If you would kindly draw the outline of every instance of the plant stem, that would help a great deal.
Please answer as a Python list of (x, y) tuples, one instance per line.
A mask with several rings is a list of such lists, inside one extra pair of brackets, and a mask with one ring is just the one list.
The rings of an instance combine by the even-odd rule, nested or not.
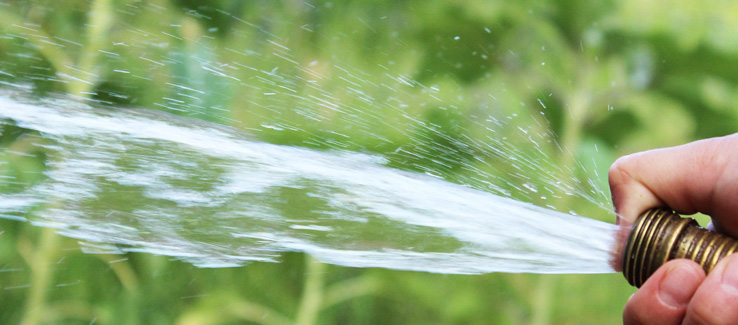
[(50, 265), (57, 255), (57, 249), (59, 241), (59, 237), (53, 228), (43, 228), (40, 237), (39, 245), (36, 250), (29, 264), (31, 271), (31, 276), (30, 291), (27, 298), (24, 315), (20, 324), (27, 325), (32, 325), (39, 324), (42, 320), (45, 308), (45, 302), (48, 288), (53, 276), (53, 271)]
[[(570, 185), (575, 175), (575, 162), (577, 154), (576, 152), (582, 137), (582, 127), (586, 119), (588, 104), (591, 97), (588, 85), (589, 81), (585, 70), (584, 75), (580, 76), (578, 86), (575, 90), (571, 98), (566, 101), (566, 111), (564, 115), (562, 134), (559, 140), (562, 150), (558, 158), (558, 165), (563, 167), (559, 176), (559, 180), (567, 186)], [(553, 301), (552, 296), (554, 292), (557, 278), (553, 275), (540, 275), (536, 297), (534, 301), (533, 312), (531, 324), (538, 325), (546, 325), (551, 323), (551, 305)], [(568, 206), (572, 203), (570, 199), (562, 199), (560, 205), (560, 209)]]
[(543, 325), (550, 324), (551, 318), (551, 304), (552, 300), (551, 298), (555, 282), (553, 275), (544, 274), (538, 276), (538, 283), (536, 287), (536, 294), (534, 300), (534, 307), (532, 319), (530, 324), (535, 325)]
[(114, 21), (114, 13), (111, 0), (96, 0), (92, 3), (92, 7), (88, 15), (88, 20), (86, 32), (86, 42), (82, 48), (82, 52), (76, 63), (75, 71), (73, 72), (73, 76), (69, 76), (69, 81), (67, 89), (70, 94), (84, 98), (88, 98), (99, 78), (97, 69), (99, 64), (100, 52), (109, 40), (108, 34)]
[(311, 325), (316, 323), (317, 318), (320, 308), (323, 304), (324, 288), (324, 281), (325, 265), (310, 256), (306, 254), (306, 260), (305, 282), (302, 295), (299, 306), (295, 323), (297, 325)]

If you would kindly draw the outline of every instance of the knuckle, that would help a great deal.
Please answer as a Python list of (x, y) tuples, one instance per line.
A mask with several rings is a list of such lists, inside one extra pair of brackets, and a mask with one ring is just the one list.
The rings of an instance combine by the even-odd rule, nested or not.
[(631, 177), (629, 175), (629, 170), (633, 169), (633, 162), (636, 156), (634, 155), (628, 155), (619, 158), (611, 165), (608, 172), (608, 176), (611, 183), (622, 183)]
[(720, 321), (715, 314), (711, 312), (704, 308), (691, 308), (688, 312), (687, 319), (684, 324), (728, 324)]
[(626, 303), (625, 307), (623, 311), (623, 324), (631, 325), (648, 324), (650, 323), (650, 319), (649, 314), (641, 300), (643, 299), (642, 292), (637, 292), (630, 296)]
[[(720, 289), (714, 288), (714, 290), (706, 290), (701, 294), (694, 297), (688, 308), (684, 324), (738, 324), (738, 300), (720, 294)], [(707, 289), (713, 289), (709, 284)], [(703, 287), (699, 289), (705, 289), (704, 285)]]

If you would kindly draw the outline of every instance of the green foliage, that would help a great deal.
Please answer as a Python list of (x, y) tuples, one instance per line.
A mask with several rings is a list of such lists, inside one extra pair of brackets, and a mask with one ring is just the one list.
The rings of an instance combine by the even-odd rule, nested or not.
[[(542, 189), (554, 179), (572, 183), (601, 199), (608, 165), (619, 155), (734, 132), (738, 123), (738, 52), (736, 45), (736, 4), (729, 1), (503, 1), (388, 0), (376, 1), (237, 1), (153, 0), (31, 1), (7, 0), (0, 3), (0, 83), (10, 88), (28, 87), (42, 96), (65, 91), (82, 100), (163, 110), (240, 127), (269, 142), (318, 148), (373, 152), (387, 157), (393, 167), (425, 172), (483, 190), (493, 187), (520, 199), (609, 221), (614, 218), (595, 206), (574, 198), (553, 202), (518, 190), (523, 180)], [(15, 220), (26, 216), (8, 216), (0, 221), (0, 323), (124, 323), (128, 324), (303, 323), (457, 323), (461, 324), (582, 323), (618, 323), (622, 306), (632, 290), (618, 275), (517, 275), (454, 276), (380, 270), (360, 270), (321, 265), (299, 254), (286, 254), (279, 264), (259, 263), (233, 269), (200, 269), (159, 256), (129, 253), (124, 255), (82, 254), (96, 249), (93, 243), (79, 243)], [(0, 176), (17, 180), (0, 193), (16, 192), (42, 179), (45, 157), (42, 143), (31, 132), (11, 126), (0, 131)], [(512, 169), (499, 165), (508, 158), (468, 148), (503, 138), (522, 155), (539, 159), (540, 165)], [(475, 178), (481, 172), (500, 183), (487, 184)], [(543, 134), (533, 145), (528, 134)], [(115, 201), (124, 209), (125, 195)], [(498, 132), (490, 139), (491, 126)]]

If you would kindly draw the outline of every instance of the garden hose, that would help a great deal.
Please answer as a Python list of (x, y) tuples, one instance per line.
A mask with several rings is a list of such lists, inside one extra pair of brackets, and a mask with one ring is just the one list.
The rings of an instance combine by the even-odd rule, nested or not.
[(686, 258), (694, 261), (701, 265), (707, 275), (722, 258), (738, 250), (738, 240), (703, 228), (692, 218), (683, 218), (670, 210), (662, 208), (656, 208), (647, 211), (640, 216), (632, 228), (625, 245), (622, 263), (624, 276), (630, 284), (639, 288), (660, 266), (673, 259)]

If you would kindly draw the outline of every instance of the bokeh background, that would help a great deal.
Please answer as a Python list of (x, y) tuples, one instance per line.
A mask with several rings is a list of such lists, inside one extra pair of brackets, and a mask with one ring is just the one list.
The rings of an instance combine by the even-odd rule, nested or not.
[[(491, 134), (473, 122), (488, 115), (509, 121), (494, 134), (524, 152), (536, 150), (566, 172), (555, 175), (566, 182), (576, 178), (597, 197), (607, 197), (606, 169), (619, 155), (733, 133), (738, 123), (738, 4), (731, 1), (692, 1), (630, 0), (597, 2), (574, 0), (499, 1), (389, 0), (365, 1), (109, 0), (25, 1), (1, 0), (0, 5), (0, 88), (41, 97), (64, 95), (94, 105), (153, 109), (234, 126), (268, 142), (329, 150), (363, 151), (385, 156), (394, 168), (430, 173), (464, 185), (479, 169), (509, 180), (496, 185), (508, 188), (511, 197), (613, 223), (613, 215), (579, 198), (547, 200), (519, 191), (521, 175), (510, 175), (493, 161), (476, 161), (463, 144)], [(352, 269), (320, 264), (299, 253), (286, 254), (280, 263), (255, 263), (242, 268), (202, 269), (167, 257), (132, 253), (122, 255), (86, 254), (95, 248), (22, 221), (0, 219), (0, 323), (203, 324), (255, 323), (272, 324), (619, 324), (622, 307), (633, 290), (619, 275), (537, 275), (525, 274), (445, 275), (370, 269)], [(45, 156), (32, 135), (6, 127), (0, 136), (0, 176), (17, 180), (1, 184), (0, 194), (20, 190), (27, 184), (42, 181)], [(550, 135), (555, 141), (533, 148), (520, 131)], [(538, 172), (523, 175), (533, 185), (547, 176)], [(417, 124), (434, 125), (434, 133)]]

